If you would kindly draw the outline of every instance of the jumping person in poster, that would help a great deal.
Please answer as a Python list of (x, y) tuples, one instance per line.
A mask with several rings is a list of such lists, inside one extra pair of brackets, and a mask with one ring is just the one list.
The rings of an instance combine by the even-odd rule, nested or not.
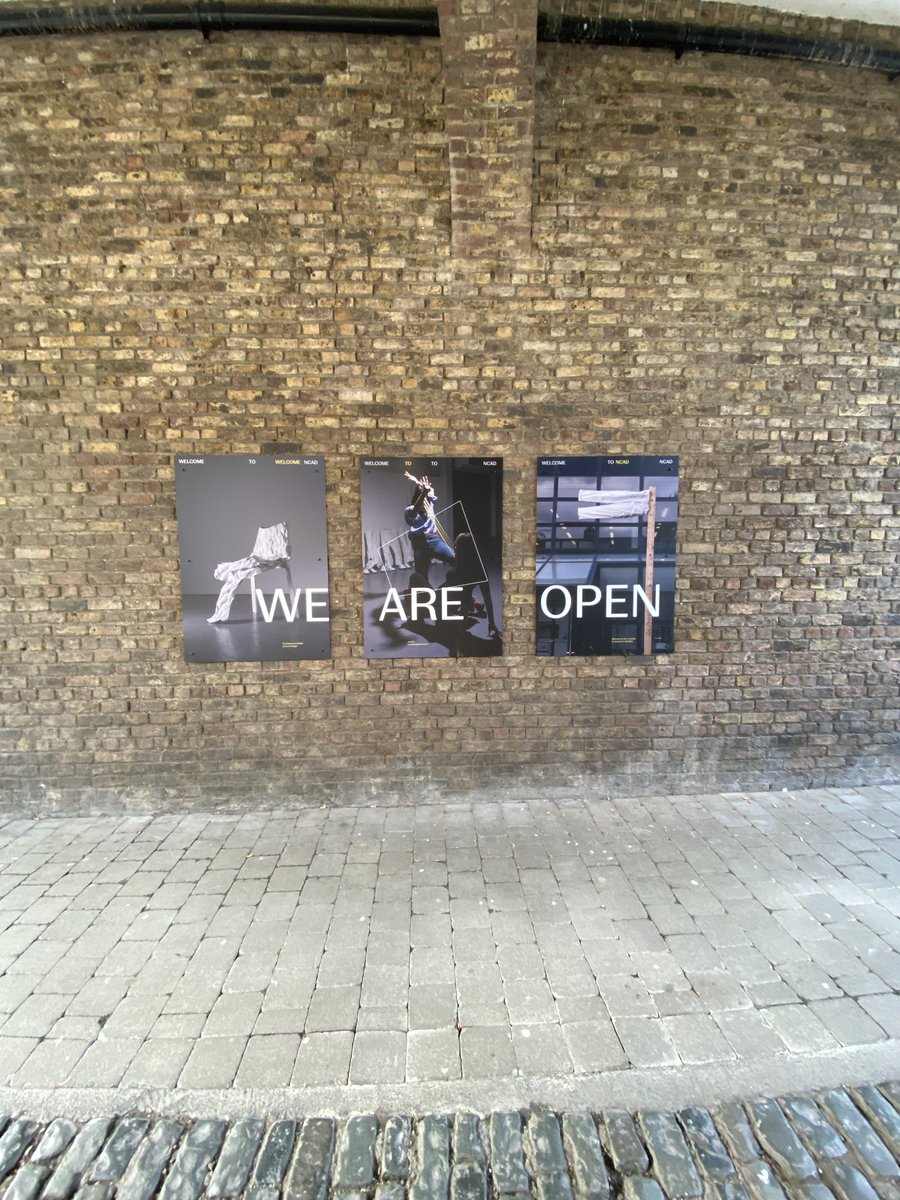
[(436, 560), (450, 564), (454, 564), (456, 556), (453, 549), (446, 542), (435, 517), (434, 506), (437, 498), (427, 474), (418, 479), (407, 471), (404, 476), (416, 485), (411, 503), (404, 510), (404, 517), (409, 529), (410, 542), (413, 550), (413, 572), (410, 578), (410, 587), (430, 587), (429, 574), (432, 561)]
[[(495, 656), (502, 653), (501, 556), (502, 460), (459, 457), (435, 459), (363, 459), (361, 480), (365, 649), (368, 657), (389, 658)], [(480, 589), (482, 601), (475, 603), (475, 589)]]

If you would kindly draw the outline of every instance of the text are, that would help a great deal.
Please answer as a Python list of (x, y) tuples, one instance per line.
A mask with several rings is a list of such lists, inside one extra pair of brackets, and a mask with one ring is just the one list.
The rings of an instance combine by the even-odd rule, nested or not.
[[(434, 621), (464, 620), (464, 615), (460, 612), (451, 612), (451, 609), (460, 609), (462, 602), (462, 587), (449, 587), (436, 591), (430, 588), (412, 588), (407, 596), (402, 596), (393, 586), (387, 594), (378, 619), (383, 622), (386, 617), (395, 617), (403, 621), (420, 619), (426, 617)], [(408, 599), (409, 609), (408, 614), (403, 599)]]

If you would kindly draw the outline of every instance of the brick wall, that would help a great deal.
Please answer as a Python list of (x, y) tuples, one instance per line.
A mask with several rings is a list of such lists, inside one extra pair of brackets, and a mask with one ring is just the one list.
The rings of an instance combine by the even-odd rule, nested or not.
[[(768, 60), (537, 46), (532, 252), (498, 263), (453, 254), (440, 44), (431, 40), (170, 34), (0, 41), (0, 385), (5, 427), (3, 536), (12, 570), (4, 585), (4, 797), (15, 807), (261, 802), (269, 795), (317, 800), (420, 796), (534, 780), (626, 792), (854, 783), (896, 777), (895, 537), (898, 232), (898, 87), (877, 74)], [(320, 663), (198, 666), (183, 662), (172, 455), (300, 450), (327, 455), (333, 660)], [(673, 452), (682, 456), (676, 654), (652, 659), (538, 659), (533, 656), (534, 458), (548, 453)], [(368, 661), (362, 656), (358, 457), (403, 454), (502, 454), (505, 459), (505, 656), (492, 660)]]
[(537, 0), (441, 0), (439, 6), (444, 89), (442, 111), (447, 145), (452, 215), (451, 227), (453, 259), (478, 257), (515, 258), (531, 250), (534, 105), (537, 17)]

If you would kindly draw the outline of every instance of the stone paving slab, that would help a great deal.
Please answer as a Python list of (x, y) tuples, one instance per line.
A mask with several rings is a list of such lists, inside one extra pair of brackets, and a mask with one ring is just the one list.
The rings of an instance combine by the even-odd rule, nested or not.
[(900, 786), (622, 799), (535, 788), (469, 802), (243, 812), (30, 819), (0, 815), (0, 1089), (357, 1087), (562, 1077), (590, 1079), (599, 1072), (744, 1071), (754, 1063), (895, 1050), (900, 1025)]
[(688, 1200), (900, 1200), (900, 1082), (886, 1083), (672, 1111), (557, 1112), (547, 1108), (522, 1111), (428, 1113), (415, 1116), (365, 1112), (342, 1119), (324, 1116), (229, 1121), (130, 1115), (78, 1123), (59, 1119), (46, 1124), (14, 1115), (0, 1116), (0, 1194), (7, 1200), (43, 1197), (47, 1200), (137, 1198), (144, 1200), (229, 1200), (233, 1198), (318, 1200), (479, 1200), (533, 1197), (537, 1200), (616, 1200), (620, 1197)]

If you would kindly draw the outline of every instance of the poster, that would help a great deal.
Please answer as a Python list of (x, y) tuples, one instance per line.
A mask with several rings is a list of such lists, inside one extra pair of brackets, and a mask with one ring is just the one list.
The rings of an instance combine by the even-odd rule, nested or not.
[(185, 657), (191, 662), (271, 661), (330, 658), (330, 640), (324, 459), (287, 454), (283, 456), (204, 456), (175, 458), (176, 496), (179, 532)]
[(678, 497), (678, 458), (671, 456), (541, 457), (537, 468), (536, 653), (543, 656), (584, 656), (644, 655), (668, 653), (674, 650), (675, 551)]
[(361, 483), (365, 652), (369, 658), (421, 658), (501, 655), (502, 647), (501, 547), (502, 537), (502, 459), (491, 458), (369, 458), (362, 460)]

